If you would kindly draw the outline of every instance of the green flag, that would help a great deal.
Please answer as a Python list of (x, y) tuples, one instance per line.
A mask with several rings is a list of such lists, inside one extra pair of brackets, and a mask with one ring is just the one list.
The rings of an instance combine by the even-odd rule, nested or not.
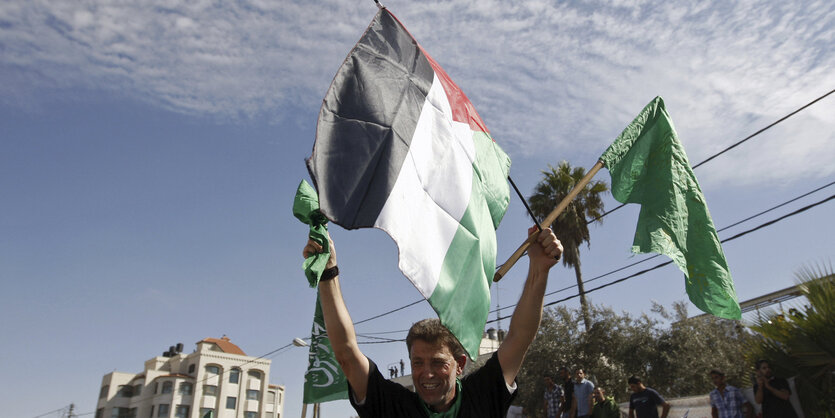
[(704, 311), (727, 319), (741, 319), (741, 313), (729, 269), (702, 192), (661, 98), (656, 96), (628, 126), (600, 158), (611, 174), (613, 197), (623, 203), (639, 203), (641, 207), (632, 249), (634, 253), (657, 253), (669, 256), (686, 275), (686, 290), (692, 303)]
[(317, 294), (315, 315), (311, 333), (311, 341), (309, 355), (309, 365), (305, 375), (303, 403), (307, 404), (318, 403), (348, 398), (347, 380), (334, 356), (332, 348), (326, 332), (320, 301)]
[(329, 242), (327, 238), (327, 218), (320, 211), (318, 196), (315, 190), (303, 179), (298, 186), (293, 205), (293, 212), (295, 217), (304, 223), (310, 225), (309, 237), (318, 243), (323, 246), (323, 252), (309, 256), (303, 263), (303, 269), (311, 287), (316, 287), (325, 268), (330, 255), (330, 251)]

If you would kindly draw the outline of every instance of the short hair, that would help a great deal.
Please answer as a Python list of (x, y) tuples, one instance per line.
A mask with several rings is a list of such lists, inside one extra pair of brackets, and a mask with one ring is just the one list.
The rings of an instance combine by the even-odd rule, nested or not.
[(561, 366), (558, 371), (565, 371), (570, 373), (570, 370), (565, 366)]
[(716, 375), (720, 376), (725, 377), (725, 374), (721, 371), (717, 369), (713, 369), (708, 373), (711, 375)]
[(761, 367), (762, 363), (765, 363), (770, 365), (769, 361), (765, 359), (760, 359), (755, 362), (755, 369), (759, 369)]
[(641, 379), (634, 375), (633, 375), (628, 378), (628, 383), (631, 384), (640, 384), (642, 383)]
[(554, 379), (554, 374), (550, 372), (547, 372), (543, 374), (543, 378), (548, 378), (552, 380)]
[(420, 340), (430, 344), (435, 344), (439, 343), (447, 347), (455, 358), (466, 355), (464, 348), (451, 332), (436, 318), (429, 318), (417, 322), (412, 325), (406, 338), (407, 348), (411, 356), (411, 348), (414, 341)]

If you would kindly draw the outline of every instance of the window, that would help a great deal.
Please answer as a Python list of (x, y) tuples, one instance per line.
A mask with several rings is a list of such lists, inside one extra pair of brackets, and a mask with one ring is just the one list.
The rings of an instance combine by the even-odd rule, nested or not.
[(246, 393), (246, 399), (251, 400), (259, 400), (260, 398), (260, 391), (256, 390), (247, 390)]
[(189, 406), (187, 405), (177, 405), (176, 409), (175, 410), (175, 418), (187, 418), (189, 413)]
[(160, 418), (168, 418), (169, 414), (169, 404), (159, 404), (157, 409), (158, 409), (157, 417)]
[(135, 418), (136, 408), (128, 408), (114, 407), (111, 412), (111, 418)]
[(203, 391), (204, 395), (209, 396), (216, 396), (217, 394), (217, 386), (213, 385), (204, 385), (203, 387)]
[(104, 408), (100, 408), (96, 410), (95, 418), (104, 418)]
[(194, 364), (190, 364), (188, 370), (188, 374), (193, 374), (195, 370), (196, 365)]
[(159, 382), (154, 382), (154, 394), (160, 393), (159, 392)]
[(151, 405), (150, 411), (149, 418), (154, 418), (154, 405)]
[(226, 404), (226, 408), (229, 409), (235, 409), (236, 407), (236, 397), (227, 397)]
[(233, 368), (235, 369), (231, 369), (229, 376), (229, 383), (233, 383), (237, 384), (239, 382), (240, 370), (241, 369)]
[(133, 392), (133, 387), (131, 386), (124, 385), (120, 385), (118, 391), (119, 396), (128, 398), (132, 396)]
[(257, 418), (257, 412), (254, 412), (248, 411), (244, 413), (244, 418)]
[(165, 381), (167, 382), (163, 382), (162, 388), (162, 392), (160, 392), (164, 394), (168, 393), (172, 393), (173, 391), (173, 382), (169, 381)]
[(214, 409), (210, 408), (201, 408), (200, 411), (200, 418), (215, 418), (215, 413)]
[(268, 391), (267, 398), (267, 403), (270, 404), (275, 404), (276, 396), (275, 392), (271, 391)]
[(215, 375), (219, 374), (219, 367), (210, 365), (205, 367), (206, 373), (211, 375)]
[(261, 376), (261, 373), (257, 371), (249, 371), (248, 374), (249, 377), (260, 380)]
[(193, 384), (188, 382), (181, 382), (179, 386), (179, 394), (182, 395), (192, 395), (193, 391)]
[(103, 385), (100, 392), (100, 399), (102, 398), (106, 398), (108, 394), (109, 390), (109, 385)]
[(134, 386), (133, 387), (133, 396), (138, 396), (141, 394), (142, 384), (138, 384)]

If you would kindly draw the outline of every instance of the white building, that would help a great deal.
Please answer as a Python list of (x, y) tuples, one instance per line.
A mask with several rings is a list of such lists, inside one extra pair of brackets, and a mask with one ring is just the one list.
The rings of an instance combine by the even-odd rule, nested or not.
[(210, 338), (197, 342), (197, 349), (191, 354), (182, 354), (182, 343), (159, 356), (146, 360), (143, 372), (137, 374), (114, 372), (104, 375), (97, 405), (96, 418), (279, 418), (283, 416), (284, 387), (268, 384), (271, 360), (246, 355), (240, 348), (224, 336), (220, 339)]

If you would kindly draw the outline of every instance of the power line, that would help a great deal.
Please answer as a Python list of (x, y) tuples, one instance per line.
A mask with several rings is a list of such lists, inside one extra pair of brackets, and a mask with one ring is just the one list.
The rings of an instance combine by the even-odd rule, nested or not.
[[(762, 224), (743, 232), (723, 240), (720, 242), (725, 243), (741, 237), (750, 233), (769, 226), (783, 220), (801, 213), (834, 199), (835, 199), (835, 194), (824, 199), (796, 210), (792, 212)], [(583, 293), (587, 294), (624, 281), (644, 274), (657, 269), (663, 267), (672, 263), (672, 261), (668, 261), (625, 277), (605, 284), (589, 290)], [(575, 298), (580, 296), (579, 293), (568, 297), (544, 304), (544, 306), (549, 306)], [(505, 317), (487, 321), (489, 323), (508, 318), (511, 316), (505, 316)]]
[(68, 408), (68, 406), (65, 406), (60, 408), (38, 415), (32, 418), (40, 418), (49, 415), (59, 412), (62, 412)]
[[(808, 196), (833, 185), (835, 185), (835, 181), (831, 181), (825, 185), (819, 187), (765, 210), (717, 230), (717, 232), (721, 232), (770, 212), (802, 198)], [(635, 262), (584, 281), (584, 283), (589, 283), (599, 279), (634, 266), (648, 261), (660, 256), (660, 254), (656, 254), (642, 260)], [(545, 294), (544, 296), (548, 296), (578, 287), (574, 284)], [(515, 306), (516, 304), (507, 306), (507, 308)], [(496, 310), (489, 312), (494, 314)]]

